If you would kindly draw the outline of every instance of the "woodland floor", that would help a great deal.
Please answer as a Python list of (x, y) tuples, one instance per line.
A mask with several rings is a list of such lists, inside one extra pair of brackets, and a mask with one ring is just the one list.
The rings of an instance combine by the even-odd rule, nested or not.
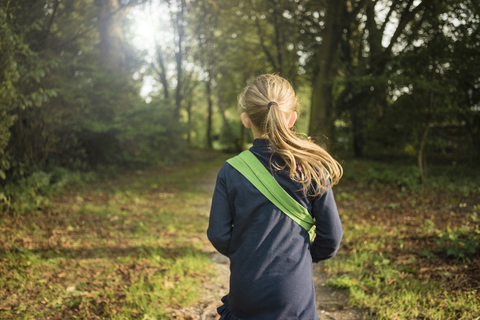
[[(0, 319), (119, 319), (128, 318), (151, 319), (218, 319), (215, 310), (219, 305), (219, 299), (228, 292), (229, 260), (218, 254), (206, 239), (205, 232), (216, 173), (225, 159), (215, 159), (210, 154), (187, 168), (179, 165), (161, 169), (151, 169), (83, 187), (52, 198), (50, 206), (32, 214), (20, 216), (9, 213), (0, 213), (2, 220), (0, 231)], [(356, 224), (368, 224), (379, 226), (384, 241), (381, 249), (398, 267), (409, 265), (405, 276), (441, 281), (447, 293), (472, 292), (479, 298), (480, 286), (480, 258), (478, 252), (463, 264), (457, 259), (434, 259), (418, 256), (422, 248), (433, 248), (434, 238), (420, 234), (426, 220), (432, 221), (438, 229), (450, 229), (473, 223), (470, 215), (474, 206), (480, 204), (480, 197), (455, 193), (400, 191), (394, 188), (373, 188), (357, 183), (346, 181), (335, 190), (337, 202), (346, 233)], [(320, 263), (314, 266), (314, 278), (320, 319), (347, 320), (374, 319), (376, 311), (371, 308), (364, 309), (348, 306), (348, 289), (335, 289), (326, 285), (327, 279), (337, 276), (327, 264)], [(356, 246), (347, 236), (337, 259), (349, 254)], [(142, 305), (145, 294), (141, 290), (149, 290), (163, 294), (171, 294), (173, 298), (165, 299), (149, 296)], [(186, 264), (205, 255), (209, 261), (192, 262), (190, 269), (171, 272), (180, 263)], [(148, 316), (148, 308), (153, 303), (161, 312), (155, 316)], [(402, 226), (402, 246), (398, 247), (398, 226)], [(188, 219), (189, 223), (171, 222), (167, 219)], [(372, 236), (365, 232), (365, 247)], [(161, 286), (155, 288), (154, 279), (159, 279)], [(157, 218), (159, 211), (165, 218)], [(368, 263), (362, 267), (369, 269)]]
[[(469, 255), (464, 259), (448, 257), (432, 259), (421, 253), (426, 248), (433, 252), (439, 248), (437, 239), (429, 228), (441, 231), (459, 230), (463, 227), (476, 227), (480, 222), (478, 214), (480, 210), (480, 194), (476, 194), (456, 192), (449, 192), (442, 190), (405, 191), (401, 192), (396, 188), (359, 188), (357, 183), (346, 182), (340, 186), (338, 205), (340, 213), (350, 225), (352, 221), (361, 225), (379, 226), (383, 240), (382, 253), (388, 253), (390, 258), (399, 266), (406, 265), (408, 260), (414, 260), (410, 266), (414, 275), (420, 279), (428, 279), (441, 281), (444, 288), (451, 292), (476, 292), (477, 298), (480, 298), (480, 251), (478, 247), (475, 254)], [(352, 249), (352, 243), (343, 243), (343, 252), (348, 254)], [(365, 235), (365, 245), (372, 239), (379, 235)], [(342, 200), (342, 194), (347, 196)], [(399, 238), (402, 244), (398, 245)]]

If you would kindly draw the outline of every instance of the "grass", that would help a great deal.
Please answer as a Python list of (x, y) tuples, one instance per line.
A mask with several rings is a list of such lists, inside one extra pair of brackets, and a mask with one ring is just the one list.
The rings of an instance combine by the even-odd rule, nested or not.
[[(325, 264), (328, 276), (327, 285), (348, 290), (350, 305), (366, 309), (374, 319), (465, 319), (478, 320), (480, 316), (480, 230), (478, 223), (480, 211), (480, 184), (477, 176), (457, 176), (457, 180), (448, 177), (450, 184), (436, 182), (448, 179), (444, 176), (430, 177), (430, 183), (423, 187), (414, 180), (413, 170), (407, 167), (385, 166), (386, 173), (379, 168), (377, 164), (362, 160), (357, 163), (353, 161), (347, 168), (374, 168), (369, 170), (360, 170), (360, 174), (353, 179), (353, 172), (335, 189), (336, 198), (345, 232), (340, 255)], [(473, 186), (467, 190), (462, 186)]]
[(198, 303), (202, 292), (201, 282), (213, 275), (205, 248), (208, 243), (204, 235), (207, 225), (211, 194), (199, 184), (199, 179), (221, 165), (228, 156), (210, 153), (206, 155), (195, 154), (196, 161), (165, 168), (123, 173), (116, 178), (95, 182), (48, 197), (48, 205), (40, 207), (32, 214), (20, 215), (3, 213), (0, 237), (0, 319), (38, 319), (42, 318), (61, 319), (127, 319), (171, 319), (182, 310)]
[[(63, 188), (63, 193), (45, 194), (41, 203), (28, 209), (32, 213), (3, 212), (0, 230), (0, 319), (190, 319), (185, 310), (200, 303), (203, 282), (208, 280), (213, 274), (205, 249), (209, 244), (204, 235), (207, 225), (210, 195), (201, 184), (201, 179), (215, 168), (219, 168), (228, 156), (211, 153), (192, 155), (193, 161), (169, 167), (125, 172), (102, 181), (91, 179), (88, 183), (71, 188)], [(326, 262), (327, 285), (349, 291), (349, 304), (366, 309), (374, 319), (466, 319), (477, 320), (480, 315), (480, 258), (479, 251), (480, 183), (474, 169), (469, 175), (459, 170), (455, 178), (450, 177), (448, 168), (437, 169), (440, 175), (429, 177), (426, 186), (419, 185), (415, 168), (355, 160), (344, 165), (347, 175), (334, 190), (345, 232), (339, 257)]]

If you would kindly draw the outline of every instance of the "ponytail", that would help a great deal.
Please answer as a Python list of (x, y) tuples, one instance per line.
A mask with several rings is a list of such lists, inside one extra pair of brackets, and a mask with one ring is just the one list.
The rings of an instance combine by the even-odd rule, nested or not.
[[(241, 108), (246, 112), (254, 126), (260, 129), (271, 142), (276, 152), (285, 162), (284, 166), (275, 165), (275, 169), (280, 170), (288, 168), (290, 172), (290, 178), (302, 184), (304, 192), (315, 197), (320, 195), (326, 190), (338, 183), (343, 173), (341, 165), (322, 148), (314, 143), (309, 138), (305, 139), (300, 137), (293, 129), (288, 128), (288, 118), (297, 108), (298, 100), (291, 85), (287, 80), (275, 75), (262, 75), (257, 78), (241, 92), (238, 99)], [(303, 178), (297, 170), (297, 166), (301, 168)], [(312, 184), (319, 188), (311, 188)]]

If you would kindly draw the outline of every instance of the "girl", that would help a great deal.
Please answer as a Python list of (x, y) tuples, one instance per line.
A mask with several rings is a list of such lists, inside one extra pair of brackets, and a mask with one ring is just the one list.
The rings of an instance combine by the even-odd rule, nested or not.
[(254, 141), (250, 151), (270, 172), (278, 183), (292, 198), (305, 207), (315, 220), (316, 236), (311, 244), (308, 232), (279, 209), (252, 185), (247, 178), (226, 162), (219, 172), (213, 197), (207, 236), (215, 248), (230, 259), (230, 293), (222, 298), (223, 306), (217, 309), (221, 320), (246, 320), (295, 319), (314, 320), (319, 319), (316, 309), (312, 272), (312, 263), (333, 257), (338, 249), (343, 233), (331, 187), (338, 182), (342, 174), (342, 168), (325, 150), (308, 140), (301, 139), (291, 130), (297, 118), (296, 110), (298, 102), (292, 87), (285, 79), (275, 75), (262, 75), (257, 78), (240, 93), (238, 100), (242, 110), (241, 119), (244, 126), (253, 130)]

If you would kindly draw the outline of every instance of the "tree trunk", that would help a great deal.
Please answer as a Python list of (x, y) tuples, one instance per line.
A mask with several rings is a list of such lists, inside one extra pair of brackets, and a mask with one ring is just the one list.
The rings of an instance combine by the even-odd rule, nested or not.
[(426, 163), (424, 153), (424, 149), (429, 129), (430, 122), (427, 122), (426, 125), (421, 141), (420, 145), (417, 159), (418, 163), (418, 167), (420, 171), (420, 174), (422, 183), (425, 183), (425, 178), (426, 174), (425, 169), (426, 171)]
[(167, 77), (167, 73), (165, 63), (163, 56), (163, 53), (161, 48), (157, 43), (157, 61), (159, 65), (160, 69), (161, 70), (156, 70), (158, 69), (154, 67), (154, 69), (157, 73), (162, 84), (164, 93), (164, 98), (167, 99), (169, 98), (169, 89)]
[(239, 143), (240, 149), (243, 149), (243, 147), (245, 143), (245, 128), (241, 122), (240, 123), (240, 136)]
[(126, 70), (126, 56), (124, 44), (124, 38), (122, 30), (122, 22), (128, 13), (130, 7), (121, 8), (119, 0), (109, 0), (108, 3), (100, 8), (102, 12), (100, 29), (101, 43), (103, 50), (104, 58), (108, 63), (112, 64), (121, 70)]
[(353, 139), (353, 149), (355, 157), (362, 157), (363, 155), (364, 146), (365, 142), (363, 131), (363, 122), (360, 114), (359, 113), (358, 106), (353, 106), (352, 110), (351, 111), (352, 131)]
[(329, 79), (323, 74), (317, 74), (314, 78), (312, 85), (311, 112), (310, 113), (309, 134), (314, 137), (314, 140), (325, 148), (328, 149), (330, 145), (329, 137), (331, 132), (331, 128), (328, 124), (328, 119), (331, 112), (332, 105), (331, 86), (327, 82)]
[(241, 151), (241, 146), (239, 143), (240, 139), (235, 136), (226, 116), (225, 111), (225, 107), (223, 99), (220, 91), (220, 87), (218, 84), (218, 79), (217, 81), (217, 91), (216, 89), (219, 110), (223, 120), (224, 125), (231, 140), (234, 145), (236, 151)]
[(188, 123), (187, 121), (188, 127), (187, 142), (190, 147), (191, 145), (191, 115), (192, 103), (193, 102), (189, 101), (187, 107), (187, 111)]
[(277, 3), (273, 2), (274, 8), (273, 21), (275, 33), (275, 41), (274, 41), (277, 51), (278, 71), (282, 77), (289, 77), (285, 73), (285, 45), (283, 30), (282, 25), (283, 27), (282, 13), (277, 10), (276, 4)]
[(323, 42), (318, 53), (318, 60), (317, 69), (313, 77), (312, 86), (312, 92), (309, 130), (309, 134), (324, 141), (327, 148), (330, 144), (329, 138), (332, 128), (333, 105), (331, 92), (334, 74), (333, 72), (335, 67), (341, 34), (342, 30), (341, 23), (345, 8), (344, 1), (333, 1), (328, 4), (324, 31), (322, 35)]
[(183, 65), (183, 51), (184, 29), (184, 10), (186, 5), (185, 0), (180, 0), (180, 7), (177, 12), (175, 21), (174, 22), (176, 33), (177, 42), (175, 51), (175, 55), (177, 75), (177, 84), (175, 92), (175, 101), (174, 118), (178, 120), (180, 116), (181, 103), (182, 99), (182, 87), (183, 81), (182, 77)]
[(207, 124), (207, 135), (206, 133), (207, 139), (207, 144), (209, 149), (213, 149), (212, 136), (212, 115), (213, 111), (212, 109), (211, 88), (211, 82), (210, 71), (209, 74), (206, 86), (207, 92), (208, 107)]
[[(476, 165), (477, 164), (480, 163), (480, 115), (476, 115), (474, 112), (466, 121), (468, 125), (473, 145), (472, 152), (472, 159)], [(472, 105), (474, 105), (473, 102)]]
[[(431, 120), (435, 107), (434, 94), (433, 90), (430, 90), (428, 98), (428, 113), (427, 118), (426, 125), (421, 141), (418, 154), (418, 166), (420, 171), (422, 183), (425, 183), (426, 169), (425, 153), (424, 150), (427, 137)], [(434, 82), (436, 78), (436, 74), (435, 71), (436, 67), (436, 63), (434, 63), (432, 82)]]
[[(417, 6), (412, 9), (415, 0), (408, 0), (401, 14), (397, 18), (399, 22), (390, 40), (389, 44), (386, 49), (382, 45), (383, 36), (386, 32), (386, 27), (389, 21), (388, 18), (392, 15), (395, 10), (396, 6), (400, 1), (393, 1), (390, 5), (386, 20), (382, 25), (378, 26), (375, 17), (375, 12), (374, 8), (378, 1), (371, 0), (367, 0), (365, 9), (366, 19), (365, 29), (369, 31), (367, 39), (370, 51), (369, 56), (369, 66), (363, 75), (377, 78), (382, 76), (385, 72), (385, 68), (392, 54), (392, 48), (397, 43), (408, 24), (430, 4), (433, 0), (423, 0)], [(354, 104), (349, 101), (343, 104), (351, 106), (353, 141), (353, 147), (355, 156), (361, 157), (363, 154), (363, 147), (365, 143), (362, 120), (361, 118), (366, 107), (374, 103), (378, 110), (379, 118), (381, 118), (383, 111), (382, 106), (386, 106), (386, 84), (375, 84), (373, 93), (370, 89), (370, 85), (366, 85), (357, 96), (362, 95), (362, 103), (358, 103)], [(363, 59), (360, 54), (357, 59)]]

